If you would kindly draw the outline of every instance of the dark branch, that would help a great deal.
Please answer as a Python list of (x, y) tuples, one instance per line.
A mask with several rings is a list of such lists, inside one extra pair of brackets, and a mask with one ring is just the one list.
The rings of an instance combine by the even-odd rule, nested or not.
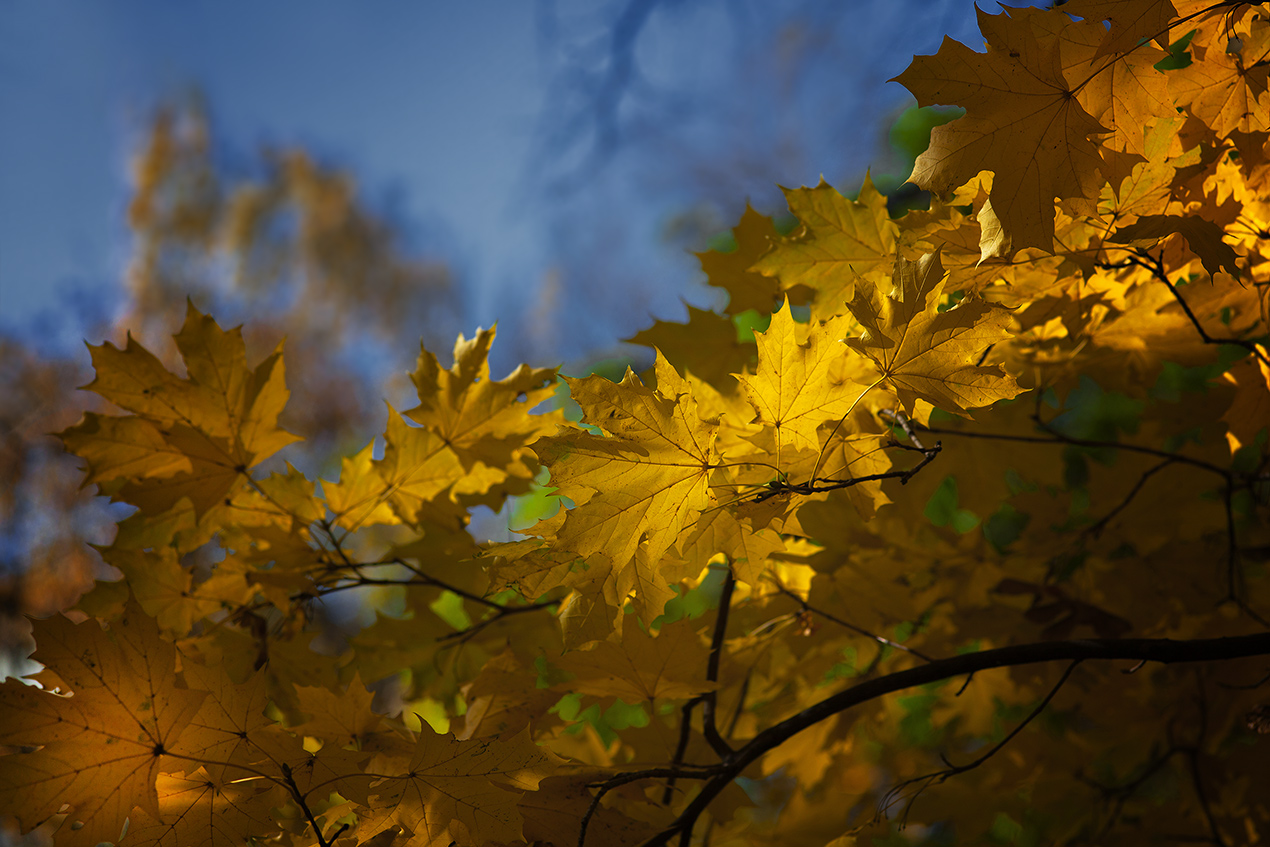
[[(735, 582), (734, 572), (729, 565), (722, 588), (715, 628), (713, 632), (707, 670), (707, 681), (717, 683), (720, 663)], [(703, 733), (707, 741), (719, 756), (726, 759), (734, 752), (729, 744), (718, 732), (716, 718), (717, 688), (702, 695), (703, 709)]]
[(815, 477), (801, 483), (791, 483), (783, 479), (772, 481), (753, 498), (753, 502), (761, 502), (772, 497), (787, 494), (807, 495), (852, 487), (864, 483), (898, 478), (901, 484), (905, 484), (936, 457), (943, 447), (939, 441), (932, 447), (925, 447), (917, 437), (913, 424), (902, 412), (888, 410), (881, 413), (905, 431), (912, 444), (905, 445), (896, 441), (888, 446), (918, 451), (924, 456), (916, 465), (904, 470), (897, 470), (844, 479), (835, 479)]
[(1146, 661), (1163, 663), (1206, 662), (1270, 655), (1270, 631), (1252, 635), (1184, 641), (1168, 639), (1095, 639), (1043, 642), (1011, 646), (955, 656), (862, 682), (829, 697), (761, 732), (725, 762), (723, 769), (709, 779), (672, 825), (644, 843), (644, 847), (656, 847), (667, 844), (674, 835), (688, 831), (713, 800), (754, 761), (808, 727), (857, 705), (897, 691), (988, 669), (1053, 661), (1104, 660)]

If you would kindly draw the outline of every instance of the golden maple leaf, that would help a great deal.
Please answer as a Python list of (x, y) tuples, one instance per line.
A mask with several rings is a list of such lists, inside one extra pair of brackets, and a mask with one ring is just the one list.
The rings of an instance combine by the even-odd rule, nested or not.
[(124, 351), (108, 343), (90, 348), (97, 377), (86, 388), (134, 414), (130, 417), (114, 417), (88, 413), (80, 423), (60, 433), (66, 445), (88, 462), (87, 484), (127, 480), (125, 485), (115, 488), (114, 495), (151, 515), (166, 512), (182, 498), (189, 498), (197, 517), (224, 500), (246, 471), (298, 438), (276, 425), (288, 397), (280, 348), (254, 369), (249, 369), (240, 328), (224, 331), (190, 303), (183, 328), (175, 337), (189, 376), (181, 379), (167, 370), (157, 358), (129, 336)]
[(426, 724), (410, 757), (392, 756), (372, 764), (380, 774), (388, 774), (371, 788), (380, 818), (411, 830), (424, 844), (449, 843), (443, 834), (463, 843), (511, 842), (521, 837), (521, 816), (516, 804), (523, 790), (536, 790), (541, 780), (556, 771), (559, 759), (535, 744), (526, 729), (508, 738), (476, 738), (462, 742), (452, 736), (434, 734)]
[(946, 36), (936, 56), (916, 56), (908, 69), (894, 79), (913, 92), (920, 105), (957, 105), (966, 109), (966, 116), (933, 129), (929, 148), (918, 158), (909, 181), (940, 195), (969, 181), (982, 170), (994, 171), (991, 204), (1016, 249), (1032, 246), (1049, 252), (1053, 247), (1055, 197), (1095, 199), (1102, 184), (1098, 138), (1109, 131), (1075, 98), (1075, 85), (1063, 74), (1057, 35), (1038, 35), (1025, 16), (1013, 17), (1014, 9), (993, 17), (979, 10), (979, 20), (989, 51), (979, 54)]
[[(245, 835), (263, 836), (279, 829), (270, 812), (286, 801), (287, 795), (278, 785), (261, 780), (241, 781), (242, 772), (235, 769), (199, 767), (189, 773), (162, 773), (158, 775), (157, 788), (160, 814), (154, 818), (142, 813), (129, 820), (128, 830), (123, 843), (130, 845), (154, 845), (158, 847), (230, 847), (242, 844)], [(61, 844), (63, 839), (59, 831), (56, 843)]]
[(1265, 127), (1270, 119), (1270, 24), (1255, 16), (1237, 31), (1224, 24), (1222, 18), (1211, 19), (1190, 47), (1197, 61), (1169, 75), (1169, 89), (1179, 106), (1186, 106), (1190, 112), (1210, 126), (1219, 137), (1228, 137), (1233, 131), (1251, 132)]
[(0, 730), (0, 744), (39, 746), (32, 752), (0, 756), (0, 810), (15, 816), (25, 830), (57, 814), (65, 802), (72, 802), (68, 820), (82, 822), (82, 827), (63, 826), (58, 845), (94, 845), (101, 841), (117, 841), (126, 818), (136, 805), (156, 819), (162, 815), (155, 781), (161, 771), (174, 769), (169, 753), (179, 747), (181, 738), (208, 694), (177, 686), (175, 646), (160, 639), (156, 623), (133, 605), (105, 631), (95, 619), (77, 625), (60, 616), (33, 623), (37, 647), (34, 658), (49, 668), (36, 678), (47, 687), (57, 684), (59, 694), (11, 680), (0, 686), (0, 701), (5, 717)]
[(884, 296), (875, 288), (861, 285), (848, 307), (865, 330), (858, 338), (846, 339), (849, 347), (871, 358), (880, 373), (879, 379), (894, 389), (906, 411), (924, 424), (930, 411), (918, 404), (918, 399), (952, 413), (965, 415), (966, 410), (1018, 395), (1023, 390), (998, 366), (985, 366), (978, 363), (990, 346), (1008, 340), (1009, 311), (969, 296), (947, 311), (938, 310), (945, 285), (944, 272), (937, 253), (924, 256), (916, 264), (896, 255), (893, 292)]
[(1232, 247), (1223, 241), (1226, 232), (1216, 223), (1196, 215), (1143, 215), (1133, 224), (1119, 228), (1107, 241), (1120, 244), (1152, 245), (1163, 239), (1176, 234), (1184, 237), (1191, 252), (1200, 258), (1204, 268), (1211, 276), (1222, 270), (1238, 280), (1239, 272), (1237, 262), (1238, 256)]
[(753, 266), (772, 246), (779, 234), (770, 218), (757, 212), (748, 204), (737, 226), (730, 230), (736, 245), (732, 250), (712, 250), (696, 254), (709, 284), (726, 290), (729, 294), (728, 315), (735, 315), (750, 309), (764, 315), (772, 310), (777, 293), (777, 284), (775, 280), (754, 270)]
[(1178, 13), (1170, 0), (1067, 0), (1063, 12), (1093, 22), (1107, 21), (1108, 25), (1102, 34), (1095, 58), (1112, 53), (1130, 53), (1145, 40), (1155, 40), (1162, 49), (1168, 46), (1169, 23)]
[[(716, 390), (727, 392), (734, 390), (736, 385), (731, 375), (752, 365), (755, 355), (754, 342), (740, 342), (737, 337), (737, 327), (730, 318), (687, 304), (688, 321), (684, 323), (657, 320), (652, 327), (647, 328), (624, 340), (629, 343), (656, 348), (667, 358), (692, 375), (710, 384)], [(764, 308), (772, 309), (770, 301)]]
[(879, 193), (867, 173), (857, 200), (849, 200), (823, 180), (814, 188), (783, 189), (791, 212), (799, 219), (801, 226), (791, 236), (776, 242), (772, 250), (754, 265), (754, 269), (769, 276), (779, 277), (783, 290), (802, 284), (817, 292), (813, 309), (821, 317), (841, 314), (844, 303), (852, 297), (856, 277), (884, 268), (894, 254), (898, 227), (888, 214), (885, 196)]
[(685, 699), (716, 688), (716, 684), (705, 679), (708, 649), (696, 632), (692, 620), (681, 620), (663, 626), (656, 637), (635, 626), (624, 627), (619, 641), (601, 641), (590, 650), (570, 652), (552, 662), (575, 677), (559, 685), (562, 689), (602, 697), (615, 696), (631, 704), (657, 699)]
[(453, 452), (474, 482), (461, 488), (465, 491), (482, 494), (491, 486), (517, 476), (525, 485), (537, 473), (537, 464), (524, 445), (554, 430), (561, 417), (559, 410), (540, 415), (524, 414), (555, 394), (556, 368), (535, 369), (523, 364), (502, 380), (491, 380), (487, 356), (496, 331), (479, 329), (470, 341), (460, 335), (454, 347), (454, 364), (448, 369), (441, 368), (435, 356), (422, 347), (412, 378), (421, 403), (404, 415), (434, 433)]
[(569, 430), (535, 441), (534, 450), (551, 472), (553, 486), (576, 504), (555, 534), (557, 543), (581, 556), (606, 555), (619, 570), (632, 560), (641, 543), (647, 544), (647, 556), (655, 561), (673, 545), (680, 532), (711, 504), (708, 480), (718, 458), (713, 441), (718, 424), (702, 421), (687, 384), (659, 353), (656, 366), (658, 389), (648, 389), (630, 369), (620, 384), (595, 376), (567, 380), (574, 400), (582, 407), (585, 421), (602, 428), (605, 434)]
[(1226, 438), (1232, 454), (1241, 448), (1254, 442), (1258, 433), (1270, 423), (1270, 365), (1265, 364), (1270, 355), (1263, 345), (1256, 345), (1257, 354), (1234, 363), (1220, 379), (1235, 387), (1235, 394), (1229, 407), (1220, 419), (1227, 424)]
[(839, 420), (853, 407), (875, 374), (871, 362), (841, 342), (858, 327), (850, 315), (833, 317), (826, 322), (796, 323), (786, 302), (774, 315), (767, 331), (755, 334), (759, 352), (758, 372), (737, 376), (745, 395), (756, 412), (754, 421), (772, 429), (776, 463), (781, 464), (783, 450), (819, 450), (821, 446), (817, 430), (823, 422)]

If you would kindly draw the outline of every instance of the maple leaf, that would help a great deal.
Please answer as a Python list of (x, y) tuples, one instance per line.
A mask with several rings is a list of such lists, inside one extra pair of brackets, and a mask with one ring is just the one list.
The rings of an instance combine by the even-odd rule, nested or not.
[(271, 703), (268, 674), (258, 671), (244, 681), (234, 679), (220, 666), (203, 665), (184, 657), (181, 676), (189, 690), (208, 692), (198, 711), (191, 719), (188, 729), (172, 746), (173, 753), (185, 757), (186, 761), (199, 761), (249, 765), (261, 761), (265, 756), (256, 743), (263, 734), (274, 729), (277, 723), (265, 714)]
[(1249, 132), (1270, 122), (1270, 95), (1266, 92), (1270, 78), (1270, 24), (1255, 17), (1248, 27), (1238, 33), (1224, 26), (1209, 25), (1198, 43), (1193, 42), (1191, 48), (1197, 60), (1170, 75), (1169, 88), (1177, 102), (1206, 123), (1221, 138), (1237, 131)]
[(174, 337), (189, 374), (184, 380), (169, 372), (159, 360), (129, 337), (123, 351), (108, 343), (90, 348), (97, 377), (86, 387), (137, 416), (113, 419), (93, 413), (62, 433), (66, 445), (88, 461), (88, 483), (128, 478), (114, 495), (152, 514), (163, 513), (184, 497), (194, 505), (196, 518), (224, 500), (246, 471), (298, 438), (276, 425), (288, 397), (280, 348), (253, 370), (248, 367), (240, 328), (225, 332), (190, 303), (182, 330)]
[(557, 544), (584, 557), (603, 553), (620, 569), (633, 559), (638, 545), (646, 544), (648, 558), (655, 561), (673, 545), (680, 532), (711, 504), (708, 479), (718, 456), (712, 443), (717, 425), (702, 421), (687, 385), (659, 353), (657, 363), (658, 389), (648, 389), (630, 369), (620, 384), (595, 376), (578, 379), (566, 378), (574, 400), (582, 407), (585, 420), (603, 428), (606, 436), (583, 432), (567, 432), (537, 440), (533, 449), (551, 472), (553, 486), (576, 504), (555, 534)]
[(538, 468), (524, 445), (553, 430), (561, 417), (560, 411), (531, 416), (524, 414), (555, 394), (556, 369), (534, 369), (522, 364), (503, 380), (490, 380), (488, 355), (496, 330), (479, 330), (471, 341), (460, 335), (454, 347), (454, 363), (450, 369), (442, 369), (435, 356), (421, 346), (416, 370), (411, 375), (421, 403), (404, 415), (434, 433), (454, 453), (469, 474), (480, 465), (495, 472), (477, 476), (480, 481), (464, 489), (480, 494), (511, 476), (526, 480), (532, 479)]
[(138, 603), (145, 612), (155, 618), (159, 627), (183, 636), (189, 632), (194, 622), (219, 609), (221, 605), (216, 599), (198, 596), (191, 588), (192, 573), (181, 566), (177, 552), (173, 547), (167, 546), (154, 551), (132, 550), (118, 547), (100, 548), (103, 560), (122, 571)]
[(1008, 11), (994, 17), (978, 10), (979, 22), (989, 50), (981, 55), (946, 36), (936, 56), (917, 56), (907, 70), (893, 79), (910, 90), (922, 106), (941, 104), (965, 107), (967, 115), (932, 130), (930, 147), (918, 158), (909, 181), (940, 195), (967, 182), (982, 170), (993, 170), (992, 206), (1015, 247), (1053, 248), (1054, 198), (1095, 198), (1101, 185), (1098, 137), (1109, 132), (1077, 101), (1072, 83), (1063, 75), (1056, 36), (1039, 37), (1025, 18), (1015, 20)]
[(338, 482), (323, 481), (322, 486), (323, 495), (334, 516), (336, 524), (347, 529), (354, 529), (365, 524), (392, 524), (400, 521), (387, 501), (386, 494), (388, 486), (379, 471), (374, 459), (375, 444), (373, 440), (354, 455), (342, 457), (340, 474)]
[(386, 500), (405, 522), (417, 523), (423, 518), (429, 503), (464, 475), (456, 453), (447, 448), (444, 437), (429, 429), (407, 425), (402, 416), (390, 407), (385, 437), (384, 457), (373, 464), (383, 482), (383, 491), (375, 496)]
[(142, 418), (133, 416), (125, 417), (87, 412), (80, 423), (63, 431), (61, 437), (67, 448), (87, 461), (88, 470), (83, 484), (98, 484), (117, 479), (141, 479), (169, 477), (177, 473), (189, 473), (193, 469), (190, 457), (167, 441), (158, 426)]
[(454, 733), (459, 740), (493, 735), (507, 737), (516, 734), (539, 718), (536, 728), (540, 730), (545, 722), (541, 717), (558, 702), (558, 694), (549, 690), (537, 688), (538, 673), (525, 667), (510, 647), (485, 664), (476, 678), (462, 689), (467, 706), (461, 732)]
[[(1136, 159), (1144, 153), (1144, 131), (1158, 120), (1168, 122), (1170, 101), (1167, 90), (1167, 77), (1154, 66), (1169, 54), (1146, 43), (1133, 45), (1114, 61), (1099, 61), (1106, 51), (1109, 32), (1092, 15), (1107, 15), (1107, 11), (1095, 12), (1082, 23), (1074, 23), (1065, 17), (1052, 15), (1041, 9), (1016, 9), (1011, 15), (1028, 22), (1039, 35), (1044, 34), (1057, 40), (1065, 79), (1076, 81), (1076, 97), (1088, 113), (1111, 131), (1103, 140), (1104, 174), (1110, 182), (1117, 181), (1111, 172), (1117, 168), (1118, 154), (1128, 154), (1122, 161)], [(1122, 7), (1110, 12), (1118, 18), (1124, 14), (1150, 13), (1142, 7), (1141, 0), (1131, 0), (1136, 7), (1131, 11)], [(1152, 37), (1165, 35), (1168, 31), (1166, 26), (1151, 33)], [(1106, 0), (1118, 6), (1122, 0)]]
[(815, 307), (818, 314), (827, 316), (841, 313), (843, 304), (852, 297), (856, 275), (866, 275), (885, 266), (894, 254), (898, 228), (887, 212), (886, 200), (866, 174), (857, 200), (848, 200), (823, 180), (814, 188), (783, 189), (791, 212), (799, 219), (801, 226), (793, 235), (776, 242), (772, 250), (754, 265), (754, 269), (766, 275), (778, 277), (785, 289), (801, 284), (816, 291)]
[(56, 681), (64, 692), (55, 693), (11, 680), (0, 686), (0, 702), (6, 717), (0, 729), (0, 744), (35, 746), (35, 751), (0, 757), (0, 796), (4, 811), (15, 816), (25, 831), (58, 813), (64, 803), (71, 801), (70, 819), (81, 822), (82, 827), (59, 834), (58, 844), (85, 845), (118, 840), (123, 823), (135, 805), (156, 818), (162, 816), (155, 782), (160, 771), (171, 770), (169, 752), (178, 748), (183, 735), (207, 693), (177, 687), (175, 646), (161, 640), (155, 622), (133, 606), (106, 631), (95, 619), (77, 625), (60, 616), (33, 623), (37, 647), (33, 658), (48, 668), (36, 678), (48, 685)]
[(734, 390), (735, 382), (730, 375), (745, 368), (753, 362), (755, 354), (754, 344), (737, 341), (737, 328), (731, 319), (687, 304), (689, 319), (686, 324), (657, 320), (652, 327), (642, 330), (624, 341), (658, 349), (669, 360), (676, 362), (679, 367), (722, 391)]
[(1233, 248), (1222, 240), (1226, 234), (1221, 227), (1211, 221), (1195, 215), (1144, 215), (1132, 224), (1121, 227), (1108, 241), (1121, 244), (1146, 244), (1177, 233), (1185, 239), (1192, 252), (1199, 257), (1206, 271), (1211, 275), (1223, 270), (1235, 278), (1239, 278), (1238, 257)]
[(916, 403), (920, 399), (945, 411), (964, 415), (966, 410), (1016, 396), (1022, 389), (998, 366), (984, 366), (977, 363), (988, 348), (1011, 337), (1005, 327), (1010, 319), (1008, 311), (969, 296), (947, 311), (938, 311), (945, 285), (944, 272), (937, 252), (912, 263), (897, 254), (891, 294), (885, 295), (861, 285), (848, 307), (865, 331), (857, 338), (846, 339), (848, 346), (872, 359), (885, 383), (894, 389), (907, 412), (923, 423), (930, 414)]
[(737, 580), (752, 585), (757, 584), (770, 556), (785, 550), (785, 544), (777, 532), (744, 514), (730, 508), (718, 508), (706, 513), (691, 527), (686, 530), (678, 545), (685, 560), (692, 563), (699, 571), (718, 553), (727, 555)]
[(1161, 48), (1168, 48), (1169, 22), (1177, 15), (1177, 10), (1169, 0), (1068, 0), (1063, 12), (1094, 22), (1107, 21), (1109, 25), (1103, 35), (1094, 58), (1113, 53), (1129, 53), (1145, 40), (1155, 40)]
[(817, 430), (823, 422), (839, 420), (854, 406), (875, 374), (869, 361), (855, 353), (841, 341), (858, 327), (850, 316), (835, 317), (824, 323), (799, 324), (795, 322), (787, 302), (774, 315), (767, 331), (755, 334), (759, 352), (758, 372), (737, 377), (746, 396), (756, 413), (755, 421), (774, 429), (775, 454), (777, 465), (781, 462), (782, 448), (820, 450)]
[(770, 218), (757, 212), (748, 204), (738, 224), (731, 231), (736, 246), (731, 250), (713, 250), (696, 254), (709, 284), (727, 290), (729, 294), (728, 315), (734, 315), (753, 309), (761, 314), (770, 313), (777, 295), (777, 284), (774, 279), (752, 270), (753, 266), (772, 246), (779, 234)]
[(695, 631), (693, 621), (681, 620), (663, 626), (656, 637), (635, 626), (624, 627), (620, 642), (601, 641), (588, 651), (569, 652), (553, 661), (558, 667), (576, 676), (559, 686), (568, 690), (599, 697), (617, 697), (630, 704), (659, 699), (685, 699), (715, 688), (715, 684), (704, 679), (708, 650)]
[(161, 773), (156, 780), (160, 815), (153, 819), (143, 813), (130, 821), (123, 845), (156, 845), (160, 847), (228, 847), (242, 844), (244, 834), (263, 836), (278, 828), (270, 812), (285, 801), (286, 795), (277, 785), (259, 780), (244, 782), (235, 780), (242, 775), (232, 770), (217, 767), (212, 773), (204, 766), (189, 773)]
[[(411, 757), (400, 763), (401, 775), (387, 776), (373, 785), (377, 805), (387, 812), (387, 818), (413, 832), (426, 843), (436, 843), (445, 834), (464, 843), (509, 842), (521, 837), (521, 816), (516, 804), (522, 791), (537, 789), (540, 780), (554, 772), (558, 759), (535, 745), (526, 729), (507, 739), (480, 738), (461, 742), (452, 736), (434, 734), (425, 724)], [(392, 764), (385, 762), (375, 767), (390, 768)]]
[(1220, 378), (1225, 382), (1235, 386), (1236, 392), (1229, 407), (1221, 419), (1227, 426), (1226, 438), (1232, 454), (1242, 447), (1253, 443), (1258, 433), (1270, 423), (1270, 367), (1266, 363), (1270, 356), (1262, 345), (1256, 345), (1257, 354), (1233, 364)]
[(457, 454), (448, 447), (443, 437), (430, 429), (411, 425), (390, 406), (384, 438), (385, 444), (383, 459), (373, 459), (374, 443), (370, 443), (354, 457), (344, 459), (339, 483), (323, 483), (323, 492), (339, 526), (352, 530), (368, 524), (421, 523), (429, 518), (433, 509), (432, 501), (466, 476)]
[(309, 719), (295, 727), (304, 734), (330, 740), (342, 746), (353, 744), (359, 745), (380, 728), (383, 721), (381, 716), (372, 711), (371, 706), (374, 695), (361, 683), (360, 674), (355, 674), (347, 688), (337, 693), (325, 687), (311, 686), (297, 686), (297, 695), (301, 709)]

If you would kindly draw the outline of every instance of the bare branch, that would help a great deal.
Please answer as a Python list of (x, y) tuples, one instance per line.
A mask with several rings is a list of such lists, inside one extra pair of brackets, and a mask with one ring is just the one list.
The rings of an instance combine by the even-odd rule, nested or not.
[(1038, 642), (964, 654), (907, 669), (862, 682), (843, 690), (764, 730), (726, 761), (719, 772), (709, 779), (672, 825), (644, 843), (643, 847), (656, 847), (667, 844), (674, 835), (690, 831), (698, 818), (715, 798), (752, 762), (808, 727), (857, 705), (897, 691), (986, 669), (1054, 661), (1103, 660), (1149, 661), (1167, 664), (1186, 662), (1211, 662), (1270, 655), (1270, 631), (1251, 635), (1183, 641), (1168, 639), (1098, 639)]
[(818, 608), (812, 606), (795, 593), (791, 591), (783, 585), (777, 583), (777, 588), (780, 593), (798, 602), (804, 611), (810, 612), (824, 618), (856, 633), (872, 639), (885, 646), (909, 653), (927, 662), (936, 661), (933, 658), (913, 648), (879, 635), (861, 627), (857, 626)]
[(954, 766), (944, 760), (948, 767), (939, 771), (905, 780), (890, 790), (883, 799), (879, 811), (884, 813), (907, 786), (920, 783), (920, 786), (907, 801), (904, 814), (905, 818), (919, 795), (932, 785), (942, 783), (951, 777), (977, 768), (1001, 750), (1033, 720), (1038, 717), (1065, 683), (1081, 660), (1077, 659), (1071, 662), (1058, 681), (1036, 708), (999, 742), (978, 758), (964, 765)]
[[(707, 669), (707, 681), (717, 683), (720, 663), (735, 582), (735, 574), (730, 565), (726, 572), (719, 601), (719, 605), (715, 628), (712, 637)], [(703, 709), (703, 734), (710, 745), (721, 758), (727, 758), (734, 752), (729, 744), (718, 732), (716, 718), (717, 688), (702, 695)]]

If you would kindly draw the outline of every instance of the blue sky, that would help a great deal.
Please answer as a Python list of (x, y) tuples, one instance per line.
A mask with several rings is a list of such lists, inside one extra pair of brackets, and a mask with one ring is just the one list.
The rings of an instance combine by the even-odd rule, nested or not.
[(582, 325), (560, 356), (603, 347), (659, 317), (675, 318), (681, 294), (698, 303), (706, 297), (685, 246), (664, 235), (669, 219), (705, 209), (707, 222), (730, 227), (747, 199), (776, 206), (776, 185), (856, 179), (878, 154), (880, 132), (907, 94), (884, 80), (903, 69), (914, 52), (934, 52), (945, 32), (977, 47), (971, 0), (843, 0), (768, 2), (741, 0), (665, 0), (653, 7), (634, 47), (635, 77), (615, 104), (616, 148), (599, 162), (591, 157), (596, 100), (613, 21), (626, 3), (502, 0), (476, 2), (250, 3), (239, 0), (104, 3), (0, 0), (0, 329), (23, 332), (73, 302), (106, 302), (117, 293), (128, 246), (123, 220), (129, 155), (154, 104), (198, 89), (206, 99), (218, 138), (244, 153), (263, 145), (300, 144), (357, 174), (363, 194), (406, 228), (407, 241), (458, 268), (464, 291), (464, 319), (485, 325), (533, 306), (549, 273), (563, 274), (568, 301), (602, 314), (563, 313), (559, 320)]

